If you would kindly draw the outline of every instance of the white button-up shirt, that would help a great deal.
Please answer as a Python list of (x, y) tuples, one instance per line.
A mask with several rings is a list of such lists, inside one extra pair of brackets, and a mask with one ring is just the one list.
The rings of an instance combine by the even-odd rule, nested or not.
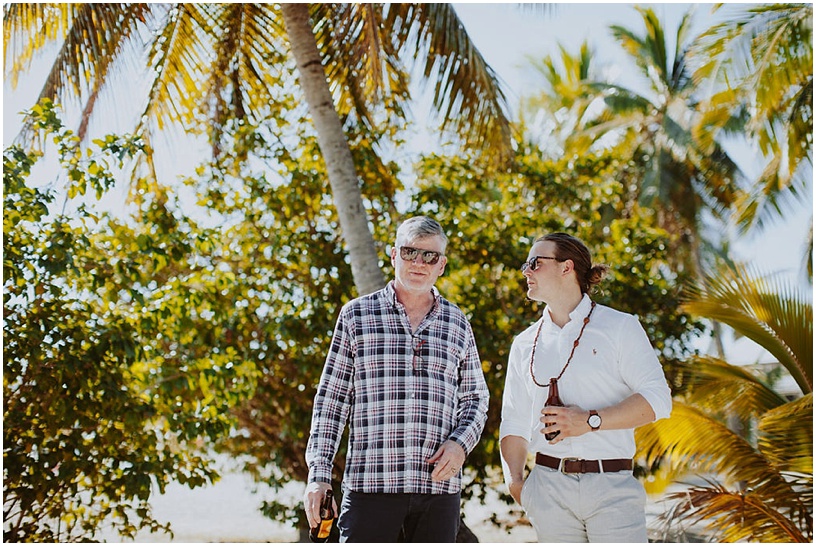
[[(530, 451), (561, 458), (570, 457), (589, 459), (633, 458), (635, 452), (634, 429), (601, 430), (566, 439), (554, 445), (549, 444), (540, 432), (544, 425), (539, 420), (547, 397), (549, 378), (557, 377), (567, 360), (591, 306), (591, 299), (586, 295), (570, 315), (570, 321), (562, 329), (553, 323), (548, 310), (544, 310), (542, 318), (515, 338), (511, 348), (502, 405), (501, 437), (512, 435), (528, 439)], [(566, 406), (575, 405), (587, 410), (599, 410), (617, 404), (637, 392), (651, 405), (657, 419), (669, 417), (671, 410), (671, 393), (656, 354), (642, 326), (635, 316), (597, 304), (571, 362), (558, 383), (561, 400)], [(532, 370), (542, 387), (535, 385), (531, 376), (530, 362), (534, 339), (540, 323), (541, 327)]]

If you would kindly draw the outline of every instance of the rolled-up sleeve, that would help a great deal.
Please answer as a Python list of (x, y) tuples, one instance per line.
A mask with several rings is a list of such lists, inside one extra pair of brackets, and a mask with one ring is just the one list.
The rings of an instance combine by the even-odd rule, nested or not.
[(621, 350), (618, 361), (621, 365), (620, 372), (633, 392), (640, 394), (651, 406), (657, 420), (670, 417), (672, 406), (671, 392), (661, 365), (644, 329), (636, 317), (630, 315), (624, 323), (620, 346)]
[(526, 384), (526, 378), (521, 371), (521, 359), (517, 340), (514, 341), (511, 347), (502, 401), (502, 407), (500, 429), (500, 439), (509, 436), (518, 436), (531, 441), (531, 414), (533, 406), (533, 401)]

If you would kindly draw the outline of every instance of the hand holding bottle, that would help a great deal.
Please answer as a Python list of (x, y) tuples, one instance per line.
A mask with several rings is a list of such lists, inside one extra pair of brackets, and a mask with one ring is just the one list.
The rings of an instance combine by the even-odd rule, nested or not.
[(321, 521), (321, 505), (325, 500), (327, 491), (332, 497), (332, 510), (337, 514), (337, 505), (331, 494), (332, 489), (330, 483), (320, 482), (313, 482), (308, 485), (304, 494), (304, 508), (310, 529), (318, 527)]
[(333, 496), (332, 490), (328, 488), (325, 492), (319, 508), (320, 520), (318, 524), (310, 527), (309, 537), (311, 542), (327, 542), (331, 533), (336, 511), (336, 505)]

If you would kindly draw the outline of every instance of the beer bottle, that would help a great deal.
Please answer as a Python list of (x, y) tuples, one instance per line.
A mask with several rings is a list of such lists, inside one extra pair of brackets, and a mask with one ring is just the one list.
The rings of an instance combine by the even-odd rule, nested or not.
[[(563, 407), (564, 405), (560, 398), (558, 389), (557, 378), (550, 378), (548, 398), (545, 403), (545, 407), (550, 406), (554, 406)], [(545, 433), (546, 440), (550, 441), (557, 437), (560, 431), (551, 432)], [(547, 427), (552, 423), (544, 422)]]
[(329, 538), (334, 520), (333, 499), (333, 494), (331, 489), (326, 491), (320, 506), (320, 516), (321, 520), (317, 527), (311, 528), (309, 534), (310, 541), (315, 542), (327, 542)]

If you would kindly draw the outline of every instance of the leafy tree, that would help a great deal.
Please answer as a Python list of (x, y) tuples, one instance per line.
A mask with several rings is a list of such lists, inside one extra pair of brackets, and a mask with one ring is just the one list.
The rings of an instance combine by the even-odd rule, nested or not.
[[(717, 541), (813, 542), (813, 404), (812, 400), (813, 338), (812, 306), (810, 294), (800, 292), (782, 282), (764, 278), (745, 266), (734, 266), (706, 279), (683, 307), (698, 316), (722, 321), (769, 351), (791, 375), (802, 390), (803, 396), (790, 401), (774, 388), (772, 379), (717, 358), (707, 357), (693, 358), (685, 364), (689, 385), (685, 395), (676, 400), (671, 418), (637, 429), (639, 452), (649, 462), (660, 460), (665, 483), (692, 474), (712, 475), (704, 485), (693, 485), (686, 491), (667, 496), (677, 503), (668, 516), (669, 526), (676, 521), (691, 523), (701, 522)], [(727, 423), (735, 418), (746, 426), (742, 434)]]
[[(315, 136), (303, 131), (304, 124), (292, 124), (286, 135), (269, 134), (264, 122), (255, 127), (241, 126), (231, 131), (233, 141), (218, 160), (204, 165), (190, 182), (199, 200), (219, 226), (224, 261), (241, 274), (235, 297), (242, 303), (230, 333), (262, 371), (254, 397), (233, 411), (239, 422), (234, 434), (219, 444), (219, 448), (240, 458), (255, 477), (279, 490), (292, 481), (306, 482), (308, 472), (304, 458), (310, 425), (312, 404), (339, 308), (351, 298), (352, 275), (339, 230), (337, 214), (331, 204), (327, 180)], [(386, 267), (387, 243), (393, 241), (396, 214), (395, 195), (400, 188), (394, 164), (384, 164), (367, 148), (365, 138), (351, 140), (357, 168), (364, 180), (364, 196), (371, 206), (378, 243), (379, 267)], [(286, 505), (275, 499), (264, 499), (262, 511), (274, 520), (294, 522), (305, 533), (307, 524), (300, 504)], [(344, 457), (342, 450), (336, 460), (336, 478), (342, 476)], [(295, 147), (284, 144), (294, 139), (299, 144)]]
[(180, 121), (186, 130), (198, 130), (199, 109), (207, 116), (215, 152), (228, 120), (258, 120), (265, 107), (270, 77), (289, 67), (278, 51), (285, 50), (285, 39), (291, 46), (304, 96), (316, 128), (359, 293), (372, 292), (384, 284), (353, 161), (343, 130), (343, 120), (376, 125), (376, 108), (385, 98), (396, 102), (390, 112), (400, 112), (408, 94), (406, 66), (412, 61), (422, 68), (425, 81), (437, 81), (433, 100), (445, 123), (451, 123), (465, 139), (507, 158), (510, 147), (509, 125), (504, 112), (504, 100), (496, 78), (472, 43), (449, 4), (281, 4), (11, 4), (4, 15), (4, 44), (12, 53), (11, 75), (14, 80), (28, 66), (37, 50), (59, 39), (63, 43), (41, 97), (52, 99), (66, 92), (85, 94), (83, 119), (89, 118), (100, 92), (115, 73), (113, 69), (126, 47), (142, 35), (143, 23), (149, 22), (147, 47), (150, 90), (135, 133), (151, 143), (151, 126)]
[[(208, 235), (191, 223), (177, 219), (161, 196), (142, 202), (140, 223), (130, 226), (94, 212), (82, 203), (71, 213), (53, 212), (54, 190), (35, 187), (28, 180), (32, 166), (42, 154), (15, 146), (4, 151), (4, 313), (3, 434), (4, 540), (57, 542), (91, 539), (104, 522), (125, 537), (133, 537), (138, 529), (168, 529), (152, 516), (148, 498), (154, 486), (161, 492), (171, 480), (194, 487), (218, 478), (201, 446), (228, 432), (236, 421), (228, 412), (254, 389), (255, 363), (245, 360), (236, 346), (212, 347), (216, 331), (198, 328), (211, 315), (229, 313), (229, 307), (217, 307), (204, 296), (230, 284), (229, 277), (211, 273), (199, 260), (209, 245)], [(139, 138), (108, 137), (94, 143), (96, 149), (82, 149), (72, 132), (64, 128), (48, 101), (30, 111), (32, 121), (44, 136), (52, 136), (67, 180), (67, 200), (93, 192), (99, 197), (115, 183), (111, 169), (144, 149)]]

